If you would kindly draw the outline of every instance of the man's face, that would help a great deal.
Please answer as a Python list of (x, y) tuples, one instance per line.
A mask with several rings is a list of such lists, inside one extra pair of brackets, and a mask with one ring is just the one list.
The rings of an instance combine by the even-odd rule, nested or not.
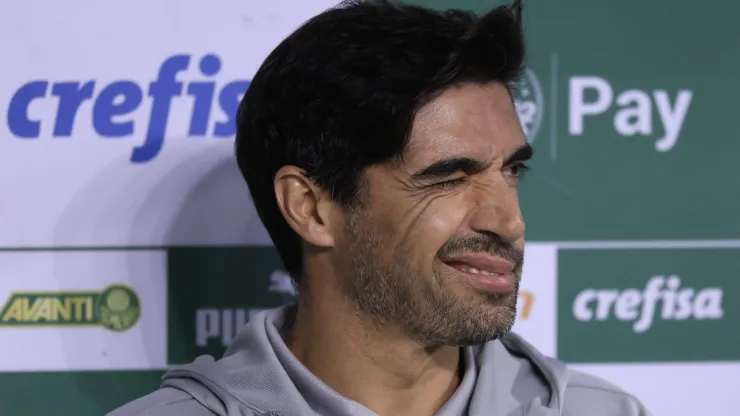
[(409, 145), (400, 161), (367, 168), (360, 206), (349, 210), (337, 259), (349, 276), (345, 282), (346, 292), (362, 312), (369, 315), (380, 325), (397, 325), (426, 346), (467, 345), (483, 343), (507, 332), (514, 323), (518, 286), (522, 268), (524, 225), (519, 205), (517, 186), (523, 163), (531, 155), (509, 94), (503, 84), (494, 83), (485, 85), (465, 85), (448, 90), (420, 110), (415, 119)]

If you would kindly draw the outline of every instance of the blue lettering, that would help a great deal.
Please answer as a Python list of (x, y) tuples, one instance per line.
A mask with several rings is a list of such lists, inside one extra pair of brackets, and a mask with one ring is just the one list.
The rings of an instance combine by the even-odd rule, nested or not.
[(56, 122), (53, 135), (56, 137), (67, 137), (71, 136), (72, 131), (76, 115), (82, 102), (92, 97), (95, 84), (95, 81), (89, 81), (80, 87), (80, 82), (74, 82), (58, 83), (53, 86), (52, 91), (52, 95), (59, 97), (59, 103), (57, 113)]
[(176, 74), (187, 69), (190, 61), (190, 55), (175, 55), (163, 62), (160, 68), (157, 80), (150, 84), (148, 94), (153, 100), (149, 123), (144, 143), (139, 147), (134, 148), (130, 160), (135, 163), (148, 162), (158, 155), (162, 148), (166, 126), (168, 121), (171, 102), (173, 97), (181, 95), (182, 91), (182, 83), (175, 81)]
[[(195, 101), (191, 121), (189, 132), (189, 136), (202, 136), (206, 135), (215, 87), (215, 83), (211, 82), (193, 82), (188, 87), (187, 91), (189, 95), (193, 96)], [(200, 66), (201, 73), (206, 76), (212, 76), (219, 72), (221, 67), (221, 60), (216, 56), (211, 54), (206, 56), (201, 59)]]
[[(120, 137), (132, 135), (134, 131), (134, 124), (133, 120), (118, 122), (113, 121), (113, 117), (129, 114), (140, 106), (143, 96), (142, 90), (136, 83), (129, 81), (118, 81), (109, 85), (102, 90), (96, 99), (93, 110), (93, 125), (97, 133), (103, 137)], [(120, 98), (117, 103), (116, 98)]]
[[(248, 80), (235, 80), (219, 88), (214, 79), (222, 68), (222, 61), (216, 54), (210, 54), (200, 57), (198, 68), (201, 80), (186, 83), (177, 79), (180, 73), (189, 70), (192, 56), (186, 54), (172, 55), (161, 63), (156, 77), (147, 87), (131, 80), (124, 79), (105, 85), (98, 80), (53, 82), (44, 80), (32, 81), (20, 87), (11, 98), (7, 114), (7, 123), (12, 134), (17, 138), (39, 138), (42, 124), (53, 123), (52, 137), (73, 137), (76, 123), (80, 118), (77, 113), (90, 111), (87, 116), (98, 137), (113, 138), (132, 137), (136, 132), (144, 140), (132, 149), (130, 159), (131, 163), (146, 163), (157, 157), (163, 148), (173, 100), (186, 94), (194, 100), (187, 135), (194, 137), (208, 136), (210, 125), (213, 125), (212, 136), (222, 138), (233, 137), (236, 131), (237, 110), (240, 102), (250, 83)], [(46, 100), (53, 96), (58, 98), (55, 119), (31, 119), (28, 112), (34, 100)], [(145, 98), (149, 98), (151, 106), (146, 130), (137, 129), (134, 114), (141, 107)], [(211, 122), (211, 116), (216, 98), (220, 112), (225, 116)], [(91, 107), (84, 105), (89, 99)]]
[(28, 118), (28, 108), (33, 100), (45, 97), (49, 82), (44, 81), (30, 82), (19, 88), (10, 101), (7, 117), (7, 123), (12, 134), (20, 138), (38, 138), (40, 131), (40, 121), (33, 121)]
[(219, 96), (219, 103), (222, 110), (227, 117), (226, 122), (217, 122), (214, 129), (214, 135), (218, 137), (232, 137), (236, 132), (236, 119), (238, 107), (240, 102), (250, 83), (249, 81), (235, 81), (224, 86)]

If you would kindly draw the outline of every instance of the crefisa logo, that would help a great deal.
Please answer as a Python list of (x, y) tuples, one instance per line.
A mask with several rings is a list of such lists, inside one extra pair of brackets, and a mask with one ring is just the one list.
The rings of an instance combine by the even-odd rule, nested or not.
[(545, 112), (544, 103), (544, 97), (541, 84), (536, 74), (531, 69), (527, 68), (517, 88), (514, 92), (514, 100), (517, 113), (527, 140), (530, 143), (534, 142), (541, 128)]
[[(212, 53), (199, 58), (186, 54), (168, 56), (150, 79), (131, 79), (124, 77), (116, 81), (108, 82), (96, 79), (62, 80), (39, 79), (26, 82), (15, 91), (8, 104), (7, 125), (11, 134), (21, 140), (53, 139), (78, 138), (87, 134), (79, 131), (81, 124), (88, 132), (90, 126), (97, 138), (121, 140), (133, 138), (130, 162), (135, 163), (147, 163), (158, 156), (168, 135), (169, 122), (176, 101), (182, 101), (191, 107), (183, 111), (188, 126), (180, 126), (187, 136), (193, 138), (208, 136), (216, 138), (233, 138), (236, 128), (235, 120), (238, 105), (250, 82), (246, 79), (228, 80), (219, 76), (222, 66), (222, 58)], [(51, 100), (53, 111), (39, 111), (38, 105)]]

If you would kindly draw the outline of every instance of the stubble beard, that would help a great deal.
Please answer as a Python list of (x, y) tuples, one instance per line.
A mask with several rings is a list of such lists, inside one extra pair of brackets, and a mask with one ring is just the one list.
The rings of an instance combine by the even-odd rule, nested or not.
[(426, 280), (413, 268), (411, 246), (389, 247), (382, 235), (380, 227), (371, 227), (368, 217), (352, 212), (349, 216), (346, 228), (348, 263), (353, 274), (343, 281), (343, 289), (355, 308), (379, 329), (389, 326), (395, 326), (427, 348), (437, 348), (443, 346), (461, 346), (482, 344), (506, 334), (514, 324), (516, 313), (516, 304), (519, 282), (517, 277), (513, 293), (474, 293), (464, 296), (456, 295), (447, 285), (446, 279), (435, 269), (433, 279)]

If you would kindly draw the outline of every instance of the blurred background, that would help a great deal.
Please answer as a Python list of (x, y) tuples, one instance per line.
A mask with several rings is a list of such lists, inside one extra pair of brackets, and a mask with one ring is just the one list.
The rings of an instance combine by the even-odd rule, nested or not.
[[(254, 210), (233, 158), (234, 113), (250, 79), (269, 52), (301, 22), (335, 4), (335, 0), (218, 1), (158, 0), (121, 2), (24, 0), (0, 2), (0, 111), (0, 335), (0, 415), (100, 415), (156, 388), (166, 366), (188, 362), (201, 354), (219, 355), (253, 311), (290, 302), (295, 294)], [(656, 415), (738, 415), (736, 399), (740, 393), (740, 144), (740, 77), (740, 3), (728, 1), (650, 0), (527, 0), (524, 4), (530, 64), (516, 100), (523, 127), (536, 151), (532, 174), (522, 183), (522, 203), (529, 232), (517, 330), (544, 352), (609, 380), (641, 398)], [(484, 11), (502, 2), (463, 0), (415, 0), (418, 5)]]

